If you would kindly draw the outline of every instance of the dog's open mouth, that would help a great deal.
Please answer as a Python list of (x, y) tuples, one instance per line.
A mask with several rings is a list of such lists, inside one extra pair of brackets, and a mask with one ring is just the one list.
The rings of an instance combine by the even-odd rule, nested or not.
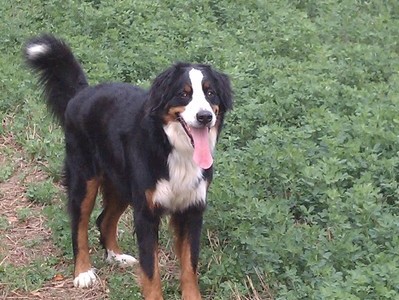
[(177, 119), (181, 125), (185, 132), (189, 138), (192, 146), (195, 148), (193, 136), (191, 134), (191, 130), (187, 123), (184, 120), (179, 114), (177, 117)]
[(200, 167), (204, 169), (207, 169), (213, 165), (213, 159), (210, 147), (209, 138), (209, 133), (210, 129), (208, 127), (204, 127), (198, 128), (189, 126), (182, 117), (178, 115), (176, 120), (180, 123), (186, 134), (189, 138), (192, 145), (194, 149), (193, 158), (194, 162)]

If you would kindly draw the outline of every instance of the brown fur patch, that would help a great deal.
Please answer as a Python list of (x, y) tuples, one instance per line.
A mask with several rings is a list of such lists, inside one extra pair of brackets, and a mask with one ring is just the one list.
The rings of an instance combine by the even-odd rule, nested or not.
[(211, 105), (214, 112), (217, 117), (219, 113), (219, 106), (217, 105)]
[(181, 266), (181, 272), (180, 279), (181, 283), (182, 295), (183, 299), (198, 300), (202, 298), (199, 291), (197, 274), (192, 265), (191, 258), (191, 249), (189, 241), (187, 235), (178, 242), (180, 262)]
[(180, 261), (180, 271), (181, 269), (180, 279), (182, 294), (182, 299), (190, 299), (197, 300), (201, 299), (200, 291), (199, 290), (197, 274), (193, 267), (191, 259), (191, 249), (189, 241), (187, 234), (181, 235), (180, 228), (177, 220), (172, 217), (170, 221), (170, 227), (173, 228), (174, 232), (175, 253)]
[(205, 81), (203, 84), (203, 89), (207, 90), (207, 88), (208, 90), (210, 86), (210, 82), (209, 81)]
[(163, 300), (162, 290), (161, 283), (159, 268), (158, 261), (158, 251), (157, 247), (154, 253), (154, 270), (152, 278), (147, 277), (144, 271), (141, 271), (141, 284), (142, 290), (144, 297), (144, 299), (149, 300)]
[(145, 193), (147, 203), (148, 207), (151, 211), (154, 211), (155, 207), (156, 209), (156, 204), (154, 202), (154, 192), (156, 191), (152, 190), (146, 190)]
[(184, 87), (183, 91), (184, 89), (184, 93), (185, 92), (189, 94), (193, 93), (192, 92), (192, 87), (190, 85), (186, 84)]
[(122, 254), (117, 241), (117, 228), (119, 220), (121, 216), (128, 206), (128, 203), (122, 202), (112, 187), (107, 187), (103, 189), (103, 196), (104, 216), (100, 225), (100, 230), (102, 239), (105, 249), (110, 250), (117, 254)]
[(184, 112), (185, 108), (184, 106), (179, 106), (175, 107), (171, 107), (168, 111), (167, 113), (163, 118), (164, 124), (167, 124), (173, 121), (176, 121), (177, 116), (183, 112)]
[(86, 194), (81, 204), (80, 220), (78, 225), (77, 234), (77, 251), (75, 263), (75, 269), (74, 274), (76, 278), (80, 273), (88, 271), (91, 267), (90, 259), (89, 255), (88, 236), (88, 228), (90, 216), (93, 209), (97, 193), (99, 186), (99, 180), (95, 178), (86, 182)]

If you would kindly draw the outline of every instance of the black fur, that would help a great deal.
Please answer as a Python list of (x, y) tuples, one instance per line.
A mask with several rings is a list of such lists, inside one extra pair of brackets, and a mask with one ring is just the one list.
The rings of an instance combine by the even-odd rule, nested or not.
[(49, 107), (62, 125), (64, 121), (64, 113), (69, 100), (73, 98), (78, 92), (88, 86), (88, 83), (85, 75), (79, 64), (74, 57), (69, 47), (62, 41), (50, 35), (44, 35), (33, 39), (26, 45), (41, 44), (47, 45), (52, 50), (45, 56), (39, 56), (35, 59), (27, 59), (27, 63), (33, 70), (39, 74), (39, 81), (43, 87)]
[[(27, 42), (26, 59), (28, 64), (39, 76), (39, 80), (44, 90), (48, 106), (64, 128), (66, 149), (65, 168), (66, 180), (71, 218), (74, 253), (76, 256), (76, 229), (81, 213), (81, 202), (86, 192), (85, 183), (94, 178), (98, 178), (114, 191), (119, 203), (128, 203), (134, 207), (134, 222), (139, 246), (140, 262), (142, 268), (149, 278), (153, 277), (154, 263), (151, 256), (157, 245), (160, 216), (166, 211), (163, 207), (150, 207), (146, 198), (146, 191), (154, 189), (160, 179), (169, 180), (168, 157), (173, 147), (164, 131), (165, 115), (170, 108), (187, 105), (187, 100), (180, 96), (189, 69), (194, 68), (201, 70), (212, 84), (216, 93), (211, 103), (220, 107), (217, 121), (218, 131), (222, 128), (225, 112), (232, 108), (232, 94), (229, 80), (227, 76), (214, 70), (208, 65), (181, 63), (173, 65), (156, 77), (149, 91), (124, 83), (106, 83), (89, 87), (85, 74), (69, 48), (64, 42), (50, 35), (44, 35)], [(192, 264), (196, 270), (199, 253), (199, 241), (205, 204), (199, 204), (182, 211), (172, 212), (181, 234), (188, 234), (192, 248)], [(29, 47), (39, 44), (44, 46), (48, 50), (35, 54), (29, 53)], [(213, 171), (212, 167), (203, 171), (203, 177), (210, 185)], [(99, 227), (102, 221), (102, 213), (96, 222)]]

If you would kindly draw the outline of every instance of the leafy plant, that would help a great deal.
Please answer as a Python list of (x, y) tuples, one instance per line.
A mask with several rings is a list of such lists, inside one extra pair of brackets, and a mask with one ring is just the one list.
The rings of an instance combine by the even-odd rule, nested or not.
[(42, 182), (29, 184), (26, 193), (26, 197), (27, 195), (28, 199), (35, 203), (40, 204), (51, 204), (54, 198), (57, 194), (58, 190), (54, 185), (52, 180), (48, 179), (48, 180)]

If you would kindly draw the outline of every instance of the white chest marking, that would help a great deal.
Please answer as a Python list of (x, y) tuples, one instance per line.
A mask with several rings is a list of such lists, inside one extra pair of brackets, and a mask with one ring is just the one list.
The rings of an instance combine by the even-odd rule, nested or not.
[(168, 158), (169, 176), (169, 180), (162, 179), (157, 182), (154, 195), (154, 203), (159, 205), (171, 212), (181, 211), (192, 205), (200, 204), (204, 204), (206, 200), (207, 183), (202, 176), (202, 170), (194, 162), (192, 158), (192, 152), (180, 152), (176, 149), (173, 149)]

